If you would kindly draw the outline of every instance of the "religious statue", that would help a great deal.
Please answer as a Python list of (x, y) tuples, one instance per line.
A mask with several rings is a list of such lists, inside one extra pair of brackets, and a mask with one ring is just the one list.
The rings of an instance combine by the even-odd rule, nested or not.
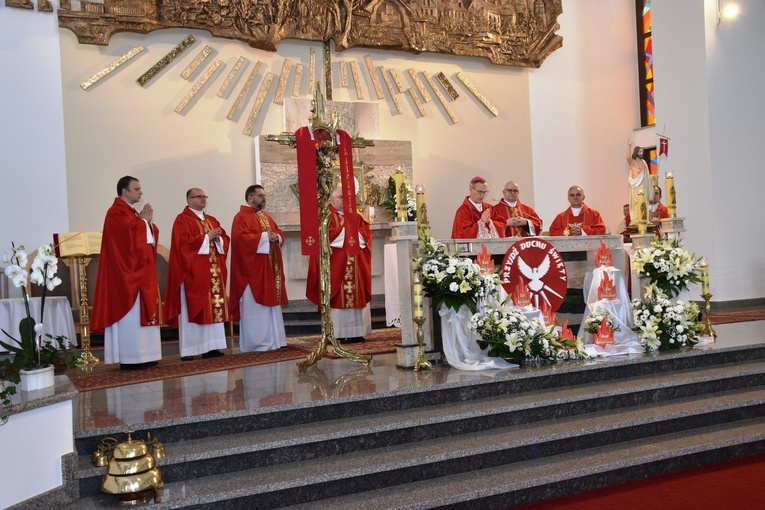
[(645, 196), (645, 203), (650, 203), (653, 199), (654, 191), (653, 187), (654, 185), (650, 175), (648, 167), (643, 157), (643, 148), (636, 145), (632, 151), (632, 141), (628, 139), (627, 157), (627, 161), (629, 172), (628, 181), (630, 188), (629, 206), (630, 220), (630, 224), (626, 227), (637, 227), (638, 221), (641, 216), (646, 214), (645, 210), (639, 210), (638, 201), (638, 194), (641, 189)]

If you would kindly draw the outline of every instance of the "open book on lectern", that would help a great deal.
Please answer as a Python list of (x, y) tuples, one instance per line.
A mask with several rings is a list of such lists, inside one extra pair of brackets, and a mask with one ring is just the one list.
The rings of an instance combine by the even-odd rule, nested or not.
[(102, 232), (67, 232), (65, 233), (54, 233), (54, 247), (56, 256), (60, 258), (79, 257), (88, 257), (100, 254), (102, 238)]

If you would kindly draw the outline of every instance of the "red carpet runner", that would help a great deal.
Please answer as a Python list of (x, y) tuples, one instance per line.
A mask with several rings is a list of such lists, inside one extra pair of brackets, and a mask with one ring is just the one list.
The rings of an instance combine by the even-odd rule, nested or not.
[(636, 510), (640, 509), (663, 510), (751, 510), (765, 508), (765, 485), (762, 481), (765, 477), (765, 454), (743, 459), (646, 479), (516, 508), (524, 510)]
[(119, 386), (194, 375), (282, 361), (295, 360), (306, 357), (308, 352), (299, 348), (289, 346), (280, 350), (266, 352), (227, 354), (223, 357), (185, 362), (181, 362), (176, 356), (176, 361), (162, 362), (157, 366), (139, 370), (120, 370), (117, 364), (109, 365), (109, 370), (88, 374), (67, 373), (69, 378), (79, 391), (90, 391)]
[[(82, 374), (76, 370), (68, 370), (66, 374), (79, 391), (90, 391), (119, 386), (188, 376), (277, 362), (305, 359), (317, 346), (320, 336), (312, 336), (288, 338), (288, 346), (275, 351), (231, 354), (227, 352), (224, 357), (181, 362), (177, 355), (161, 361), (159, 365), (141, 370), (120, 370), (117, 364), (109, 365), (98, 364), (92, 374)], [(367, 342), (350, 344), (346, 347), (359, 353), (372, 355), (395, 352), (394, 344), (401, 342), (401, 334), (398, 328), (375, 330), (367, 337)], [(330, 359), (338, 358), (333, 353), (331, 345), (325, 358)]]

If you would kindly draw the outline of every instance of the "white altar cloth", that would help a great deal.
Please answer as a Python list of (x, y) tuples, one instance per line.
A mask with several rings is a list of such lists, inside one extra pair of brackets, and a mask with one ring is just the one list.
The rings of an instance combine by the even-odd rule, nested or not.
[(397, 247), (395, 243), (389, 243), (384, 245), (384, 289), (386, 317), (386, 325), (389, 327), (393, 326), (401, 328), (401, 313), (399, 291), (398, 272)]
[[(77, 345), (77, 341), (71, 306), (68, 298), (61, 296), (47, 296), (45, 301), (44, 320), (44, 334), (50, 334), (54, 336), (63, 335), (67, 337), (67, 344)], [(20, 321), (27, 316), (23, 298), (10, 298), (8, 299), (0, 299), (0, 327), (18, 340), (18, 330)], [(29, 298), (31, 316), (39, 323), (40, 313), (40, 298)], [(3, 341), (7, 343), (15, 342), (0, 332), (3, 337)], [(0, 352), (8, 352), (1, 348)], [(44, 336), (43, 340), (50, 340)]]
[(519, 368), (519, 365), (507, 362), (503, 359), (488, 356), (489, 347), (483, 350), (477, 345), (478, 334), (468, 328), (472, 313), (467, 306), (462, 305), (458, 312), (442, 306), (439, 311), (441, 318), (441, 330), (444, 353), (447, 361), (451, 366), (460, 370), (473, 371)]
[[(632, 330), (633, 322), (632, 307), (622, 271), (614, 267), (601, 266), (586, 274), (584, 281), (584, 296), (586, 305), (581, 324), (583, 341), (587, 354), (592, 357), (606, 357), (611, 356), (643, 353), (644, 349), (638, 337)], [(605, 349), (598, 345), (593, 344), (593, 334), (584, 331), (587, 318), (594, 313), (607, 312), (612, 316), (619, 330), (614, 332), (614, 345)], [(617, 292), (617, 298), (613, 300), (604, 299), (598, 300), (598, 289), (606, 273), (609, 275)]]
[(607, 273), (612, 281), (617, 291), (617, 298), (623, 303), (631, 303), (630, 298), (624, 278), (623, 273), (621, 270), (612, 266), (601, 266), (591, 271), (587, 272), (584, 277), (583, 288), (585, 303), (590, 304), (594, 303), (598, 301), (598, 289), (605, 274)]

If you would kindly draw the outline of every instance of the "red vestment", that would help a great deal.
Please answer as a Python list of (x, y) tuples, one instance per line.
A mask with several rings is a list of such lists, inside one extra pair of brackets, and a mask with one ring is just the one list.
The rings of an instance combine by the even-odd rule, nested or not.
[(231, 237), (231, 269), (229, 309), (232, 320), (240, 320), (239, 302), (248, 284), (256, 303), (265, 306), (275, 306), (286, 305), (288, 301), (286, 290), (281, 248), (279, 242), (269, 243), (269, 254), (257, 253), (263, 232), (274, 232), (284, 239), (283, 233), (269, 215), (248, 205), (243, 205), (233, 219)]
[[(477, 209), (467, 196), (461, 206), (456, 210), (451, 237), (453, 239), (474, 239), (478, 237), (479, 233), (479, 223), (482, 212)], [(505, 230), (506, 224), (500, 221), (491, 219), (495, 226), (497, 233), (500, 237)], [(482, 202), (483, 211), (492, 209), (491, 205), (485, 202)]]
[(228, 303), (226, 295), (225, 283), (227, 279), (226, 258), (230, 242), (228, 236), (223, 229), (220, 238), (223, 248), (223, 254), (219, 253), (213, 241), (209, 241), (209, 254), (201, 255), (199, 251), (209, 231), (220, 227), (218, 220), (206, 213), (204, 221), (187, 206), (173, 224), (165, 300), (165, 316), (168, 324), (176, 328), (181, 310), (181, 285), (185, 284), (185, 294), (189, 321), (200, 325), (227, 322), (228, 318)]
[(569, 228), (569, 224), (578, 224), (586, 235), (606, 235), (606, 228), (601, 216), (598, 211), (590, 208), (584, 203), (579, 216), (574, 216), (571, 207), (557, 215), (550, 227), (549, 232), (551, 236), (561, 236), (568, 235), (564, 232)]
[(138, 212), (118, 196), (107, 212), (105, 218), (91, 324), (92, 332), (101, 331), (121, 320), (133, 308), (140, 291), (141, 326), (158, 326), (163, 323), (159, 287), (155, 262), (158, 228), (152, 224), (155, 245), (147, 244), (146, 222), (139, 218)]
[(521, 226), (507, 226), (507, 220), (511, 217), (519, 217), (529, 220), (534, 227), (535, 231), (535, 235), (540, 235), (542, 230), (542, 221), (533, 208), (522, 203), (518, 200), (515, 207), (511, 207), (503, 198), (500, 202), (492, 207), (492, 220), (501, 223), (505, 228), (501, 230), (498, 227), (498, 232), (503, 237), (522, 237), (529, 236), (529, 230)]
[[(355, 308), (365, 308), (372, 298), (371, 266), (371, 249), (372, 239), (370, 225), (360, 214), (354, 213), (357, 217), (359, 233), (366, 243), (359, 255), (348, 255), (345, 248), (331, 248), (330, 263), (330, 308), (340, 309)], [(314, 303), (320, 305), (319, 255), (312, 255), (310, 260), (307, 278), (306, 297)], [(329, 206), (330, 215), (329, 226), (329, 239), (331, 244), (340, 235), (344, 228), (345, 217), (333, 207)]]
[(648, 210), (649, 218), (649, 222), (655, 225), (656, 233), (661, 237), (661, 223), (654, 224), (653, 221), (657, 219), (659, 220), (669, 218), (668, 208), (659, 201), (657, 204), (656, 210), (652, 212), (649, 206)]
[(664, 219), (669, 217), (668, 209), (665, 205), (660, 202), (658, 202), (657, 206), (656, 211), (651, 212), (650, 207), (649, 208), (649, 217), (651, 221), (657, 218), (660, 219)]

